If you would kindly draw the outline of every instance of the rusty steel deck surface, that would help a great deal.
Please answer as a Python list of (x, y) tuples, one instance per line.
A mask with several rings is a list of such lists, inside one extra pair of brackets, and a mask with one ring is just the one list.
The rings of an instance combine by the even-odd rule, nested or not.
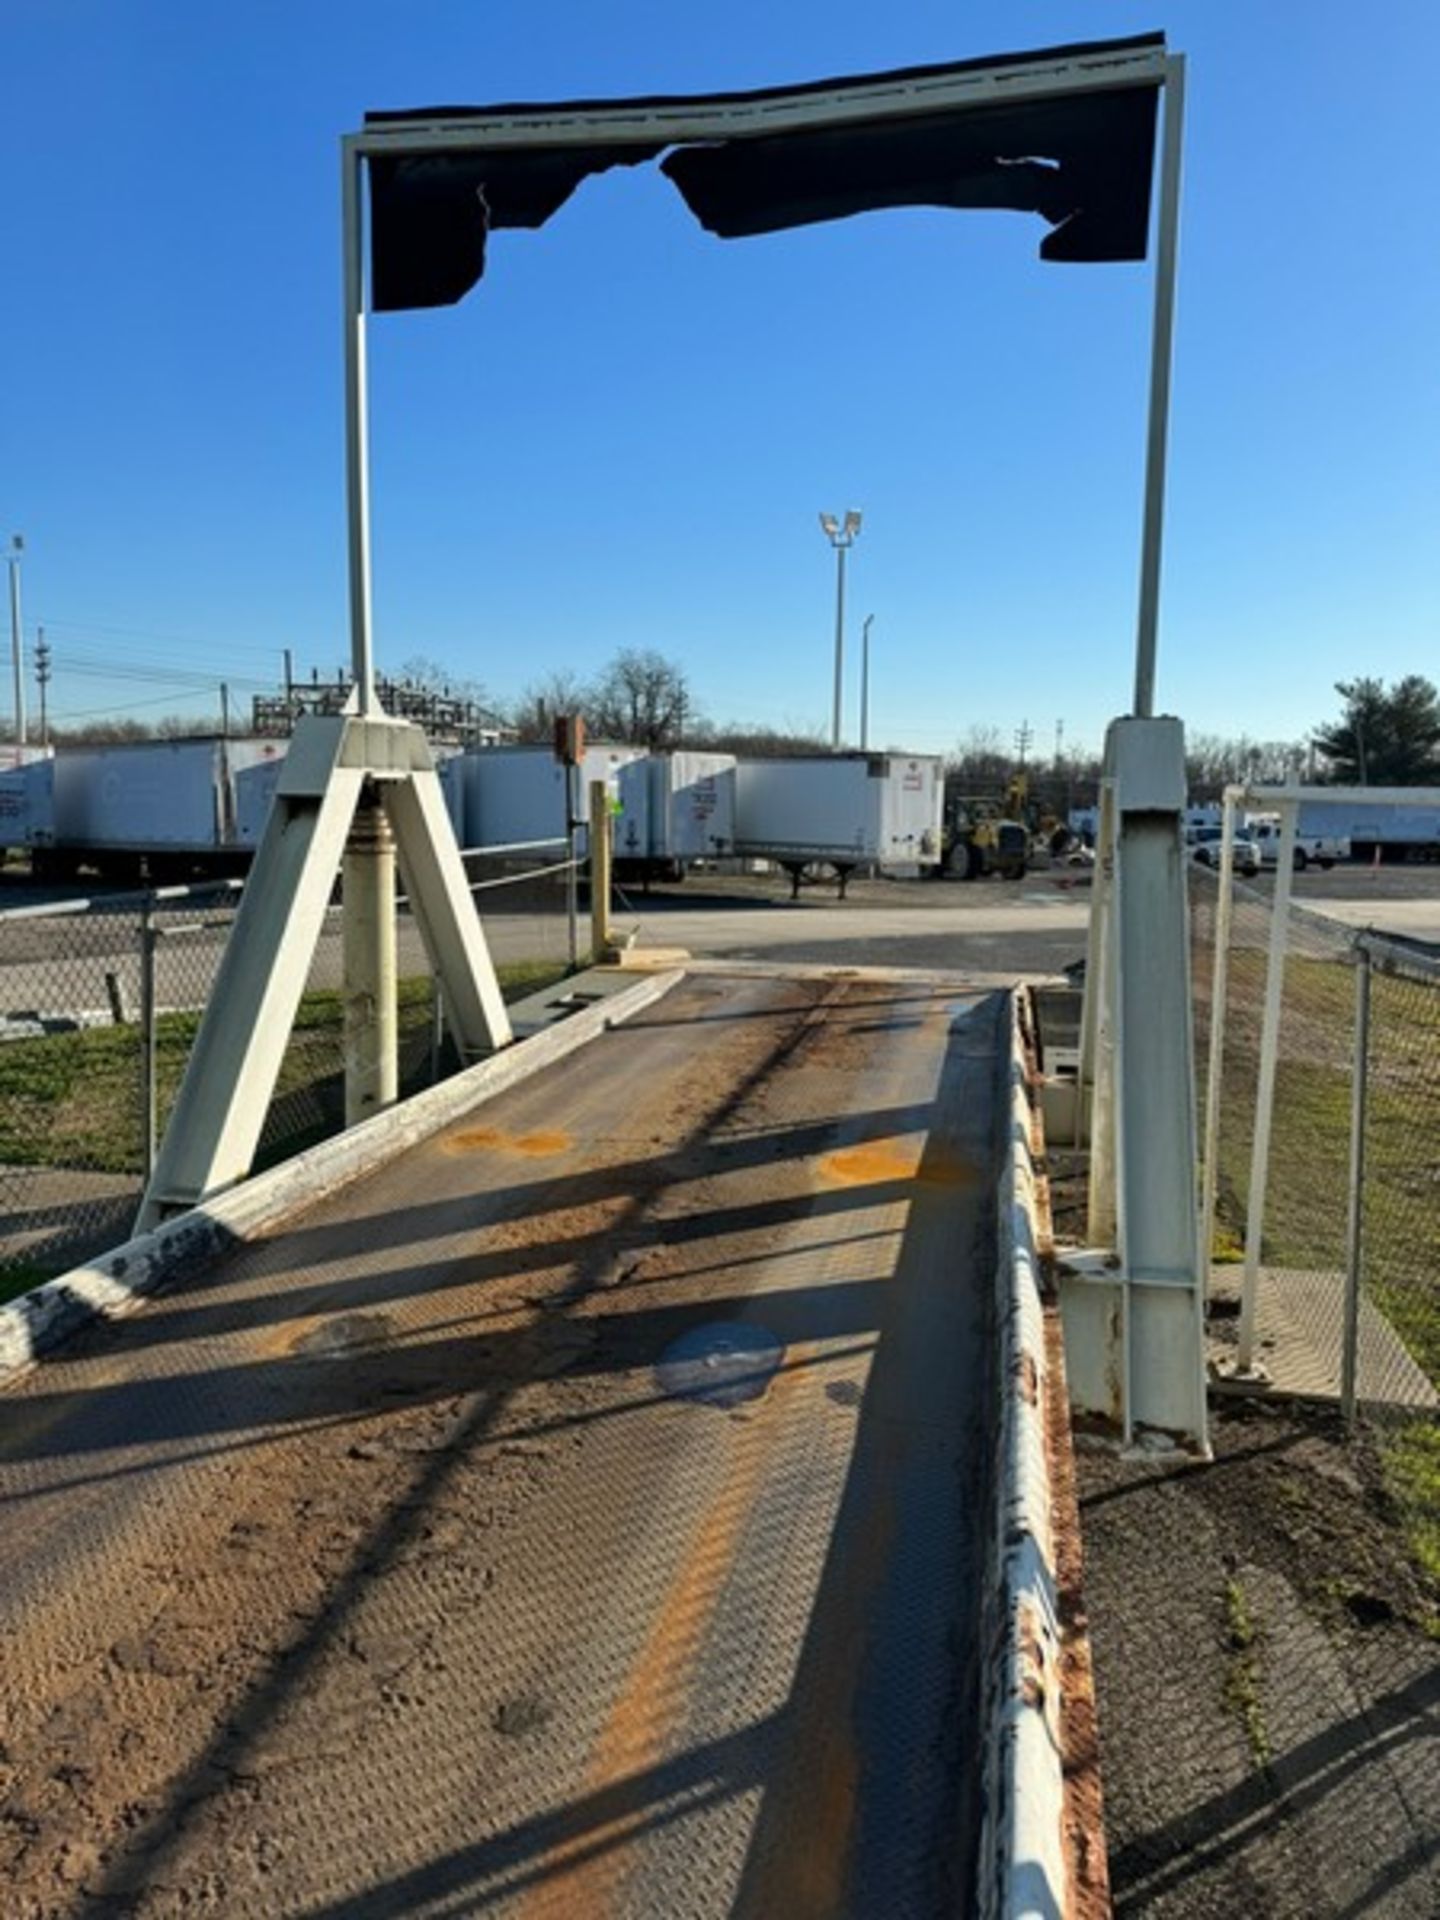
[(1000, 1005), (936, 982), (693, 976), (647, 1012), (130, 1318), (92, 1332), (0, 1398), (0, 1884), (7, 1916), (99, 1913), (355, 1916), (936, 1915), (965, 1912), (978, 1814), (977, 1634), (991, 1470), (992, 1191)]

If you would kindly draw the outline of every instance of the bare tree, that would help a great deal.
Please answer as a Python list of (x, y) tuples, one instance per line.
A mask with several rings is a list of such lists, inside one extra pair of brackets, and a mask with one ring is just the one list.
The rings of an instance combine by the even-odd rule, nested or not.
[(483, 684), (473, 679), (454, 676), (440, 663), (427, 656), (415, 655), (401, 663), (398, 678), (426, 692), (484, 707), (489, 704)]
[(580, 714), (593, 726), (591, 693), (575, 674), (560, 669), (527, 687), (508, 717), (518, 740), (525, 743), (550, 742), (555, 716), (562, 714)]
[(677, 746), (698, 720), (682, 667), (650, 649), (623, 649), (603, 672), (592, 693), (589, 721), (597, 736), (620, 743), (644, 746), (654, 752)]

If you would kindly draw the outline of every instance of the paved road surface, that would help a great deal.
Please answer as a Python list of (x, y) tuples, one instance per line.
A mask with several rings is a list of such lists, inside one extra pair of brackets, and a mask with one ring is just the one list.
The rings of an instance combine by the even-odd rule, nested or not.
[(551, 1916), (942, 1915), (965, 1910), (976, 1817), (976, 1621), (988, 1487), (990, 1238), (999, 1005), (952, 986), (706, 976), (216, 1271), (44, 1366), (0, 1402), (0, 1482), (7, 1573), (0, 1587), (1, 1879), (7, 1915)]

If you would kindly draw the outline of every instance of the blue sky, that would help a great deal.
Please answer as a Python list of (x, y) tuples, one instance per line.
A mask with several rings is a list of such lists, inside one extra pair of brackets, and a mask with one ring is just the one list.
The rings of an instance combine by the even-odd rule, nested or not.
[[(339, 288), (338, 141), (371, 108), (757, 86), (1163, 28), (1190, 62), (1170, 490), (1157, 704), (1199, 731), (1291, 738), (1334, 716), (1336, 678), (1440, 671), (1440, 278), (1432, 85), (1440, 44), (1434, 0), (1360, 11), (1337, 0), (939, 4), (934, 0), (732, 0), (722, 9), (655, 0), (199, 5), (171, 0), (7, 0), (0, 84), (0, 163), (7, 184), (0, 325), (0, 535), (24, 532), (24, 624), (53, 643), (55, 712), (216, 710), (203, 685), (227, 677), (240, 697), (279, 674), (282, 648), (328, 672), (347, 657)], [(978, 727), (1094, 745), (1131, 693), (1151, 268), (1043, 265), (1032, 218), (903, 210), (732, 244), (705, 236), (653, 168), (592, 180), (541, 233), (496, 235), (485, 282), (458, 308), (378, 318), (371, 326), (376, 645), (382, 667), (428, 655), (506, 699), (551, 669), (591, 673), (622, 645), (654, 646), (682, 663), (710, 717), (806, 727), (829, 724), (835, 570), (816, 512), (859, 506), (866, 524), (851, 559), (847, 734), (855, 736), (858, 626), (873, 613), (872, 740), (940, 752)]]

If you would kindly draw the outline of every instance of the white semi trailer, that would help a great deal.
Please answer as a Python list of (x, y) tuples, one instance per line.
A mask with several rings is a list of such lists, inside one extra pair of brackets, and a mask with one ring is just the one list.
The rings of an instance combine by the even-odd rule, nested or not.
[(842, 754), (809, 758), (743, 759), (737, 762), (735, 792), (735, 850), (744, 857), (769, 859), (789, 874), (796, 895), (807, 868), (827, 865), (837, 874), (842, 898), (849, 875), (859, 867), (875, 867), (882, 872), (913, 873), (938, 863), (942, 853), (943, 773), (939, 756), (887, 754)]
[[(462, 792), (459, 827), (462, 844), (474, 847), (512, 846), (538, 842), (563, 842), (566, 837), (566, 768), (547, 745), (487, 747), (462, 755), (458, 776)], [(621, 769), (644, 754), (641, 748), (624, 746), (588, 745), (574, 779), (575, 816), (583, 823), (588, 817), (588, 790), (591, 782), (602, 781), (616, 793)], [(583, 824), (576, 837), (582, 855), (589, 841)]]
[(52, 759), (32, 764), (5, 777), (17, 790), (0, 810), (0, 836), (6, 845), (27, 847), (37, 877), (70, 879), (86, 868), (109, 880), (168, 879), (244, 871), (261, 835), (286, 745), (281, 740), (203, 738), (58, 749)]
[(725, 857), (734, 852), (736, 758), (732, 754), (678, 750), (646, 756), (619, 769), (618, 806), (614, 821), (614, 857), (620, 878), (680, 880), (694, 862)]

